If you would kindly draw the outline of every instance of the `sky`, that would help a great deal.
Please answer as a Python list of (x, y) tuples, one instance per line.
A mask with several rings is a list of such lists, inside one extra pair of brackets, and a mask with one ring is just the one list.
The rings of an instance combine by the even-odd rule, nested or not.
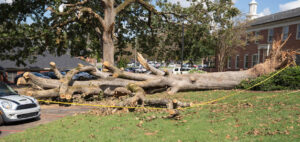
[[(275, 13), (282, 11), (284, 11), (295, 8), (300, 7), (300, 0), (256, 0), (256, 1), (258, 4), (258, 8), (257, 12), (259, 16), (263, 16)], [(253, 0), (234, 0), (232, 1), (236, 4), (235, 5), (243, 14), (247, 14), (249, 11), (249, 6), (248, 4)], [(167, 1), (175, 3), (180, 2), (181, 5), (185, 7), (189, 6), (189, 2), (186, 0), (169, 0)], [(12, 0), (0, 0), (0, 4), (3, 3), (10, 3), (14, 1)]]
[[(267, 15), (275, 13), (282, 11), (284, 11), (292, 9), (299, 7), (300, 7), (300, 0), (256, 0), (256, 1), (258, 4), (258, 8), (257, 13), (261, 16)], [(252, 1), (250, 0), (235, 0), (235, 6), (240, 9), (243, 13), (248, 13), (249, 11), (249, 6), (248, 4)]]
[[(256, 1), (258, 4), (258, 9), (257, 14), (258, 12), (259, 16), (263, 16), (291, 9), (295, 8), (300, 7), (300, 0), (256, 0)], [(247, 5), (253, 0), (233, 0), (235, 4), (235, 5), (241, 12), (246, 14), (249, 10), (249, 6)], [(184, 6), (188, 6), (189, 4), (190, 3), (185, 0), (169, 0), (167, 1), (175, 3), (179, 2)], [(10, 3), (14, 0), (0, 0), (0, 4), (3, 3)]]
[[(263, 16), (275, 13), (282, 11), (284, 11), (295, 8), (300, 7), (300, 0), (256, 0), (256, 2), (258, 3), (258, 7), (257, 14), (258, 12), (259, 16)], [(249, 11), (249, 6), (248, 4), (253, 0), (234, 0), (232, 1), (236, 4), (235, 5), (242, 13), (247, 14)], [(169, 2), (171, 2), (175, 3), (180, 2), (183, 6), (187, 6), (189, 5), (187, 1), (185, 0), (169, 0)]]

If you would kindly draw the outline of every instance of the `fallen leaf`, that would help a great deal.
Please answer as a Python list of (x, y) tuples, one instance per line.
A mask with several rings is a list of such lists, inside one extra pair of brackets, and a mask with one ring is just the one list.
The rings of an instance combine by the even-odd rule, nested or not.
[(141, 121), (136, 125), (139, 127), (141, 127), (143, 123), (143, 121)]
[(230, 134), (226, 135), (226, 139), (230, 139), (230, 135), (228, 135)]
[(213, 130), (209, 130), (210, 133), (215, 134)]
[(241, 127), (239, 126), (241, 125), (238, 124), (234, 125), (234, 127)]
[(254, 136), (255, 136), (259, 134), (261, 134), (259, 133), (261, 132), (256, 129), (255, 128), (253, 132)]
[(150, 136), (151, 135), (156, 135), (158, 131), (154, 131), (156, 132), (147, 132), (143, 134)]

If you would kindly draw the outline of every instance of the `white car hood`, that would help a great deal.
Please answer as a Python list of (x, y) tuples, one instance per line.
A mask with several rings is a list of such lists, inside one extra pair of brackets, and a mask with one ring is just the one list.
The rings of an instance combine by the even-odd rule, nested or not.
[(3, 100), (11, 102), (17, 104), (17, 105), (30, 104), (34, 103), (33, 99), (28, 97), (17, 95), (9, 95), (11, 96), (6, 96), (0, 97), (0, 100)]

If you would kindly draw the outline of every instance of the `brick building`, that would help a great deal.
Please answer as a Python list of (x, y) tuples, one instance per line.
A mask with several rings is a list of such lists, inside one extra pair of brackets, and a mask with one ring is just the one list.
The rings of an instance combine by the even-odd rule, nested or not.
[[(248, 43), (246, 47), (238, 49), (237, 53), (229, 57), (227, 63), (226, 70), (239, 70), (243, 69), (244, 70), (250, 68), (259, 63), (263, 62), (271, 50), (272, 48), (272, 41), (275, 39), (280, 39), (282, 33), (285, 40), (289, 35), (291, 35), (285, 46), (282, 48), (285, 50), (300, 50), (300, 8), (298, 8), (269, 15), (257, 18), (256, 10), (257, 8), (257, 3), (253, 0), (249, 5), (250, 7), (250, 11), (248, 15), (248, 18), (252, 19), (251, 25), (248, 29), (248, 32), (253, 32), (254, 35), (261, 35), (262, 39), (252, 42)], [(298, 54), (297, 59), (298, 66), (300, 62), (300, 57)]]

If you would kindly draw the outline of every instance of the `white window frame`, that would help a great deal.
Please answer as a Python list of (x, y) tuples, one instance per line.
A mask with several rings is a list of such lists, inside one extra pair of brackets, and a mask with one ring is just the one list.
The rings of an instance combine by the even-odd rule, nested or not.
[(245, 40), (246, 38), (246, 45), (249, 45), (250, 44), (249, 37), (249, 33), (247, 31), (246, 35)]
[(7, 72), (7, 78), (9, 82), (14, 82), (15, 77), (17, 76), (17, 72)]
[(297, 30), (295, 31), (297, 31), (296, 35), (296, 39), (299, 40), (300, 40), (300, 24), (297, 24)]
[[(268, 43), (272, 43), (274, 39), (274, 29), (272, 28), (270, 29), (268, 29)], [(273, 32), (272, 36), (272, 40), (270, 39), (270, 35), (271, 31), (270, 33), (271, 29)]]
[[(256, 38), (260, 35), (260, 31), (255, 31), (255, 38)], [(255, 44), (259, 44), (259, 39), (255, 39)]]
[[(288, 38), (289, 32), (289, 26), (285, 26), (282, 28), (283, 40), (286, 40)], [(287, 33), (285, 33), (285, 28), (287, 28)]]
[[(252, 64), (251, 62), (252, 66), (252, 67), (256, 65), (258, 64), (258, 54), (253, 54), (252, 57)], [(256, 56), (256, 64), (254, 65), (254, 56)]]
[[(235, 60), (235, 69), (239, 69), (239, 63), (240, 59), (239, 61), (239, 55), (236, 55)], [(237, 59), (238, 59), (238, 60), (237, 61)]]
[(229, 56), (227, 62), (227, 68), (230, 69), (231, 69), (231, 56)]
[[(247, 69), (249, 68), (247, 67), (246, 66), (246, 62), (248, 61), (249, 61), (249, 57), (248, 54), (245, 54), (244, 57), (244, 68)], [(246, 56), (248, 59), (246, 61)], [(249, 62), (248, 63), (248, 65), (249, 67)]]

